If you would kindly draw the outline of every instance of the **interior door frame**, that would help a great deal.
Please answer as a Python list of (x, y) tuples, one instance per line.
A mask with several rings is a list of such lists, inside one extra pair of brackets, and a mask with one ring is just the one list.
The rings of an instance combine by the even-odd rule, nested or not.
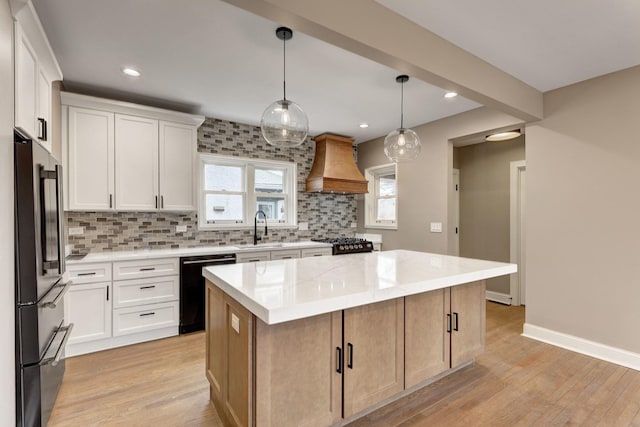
[(521, 227), (521, 199), (526, 196), (521, 186), (521, 176), (522, 172), (526, 171), (526, 160), (510, 162), (510, 262), (519, 265), (518, 272), (510, 275), (510, 285), (511, 305), (521, 305), (521, 278), (524, 273), (524, 260), (522, 248), (526, 238), (523, 227)]

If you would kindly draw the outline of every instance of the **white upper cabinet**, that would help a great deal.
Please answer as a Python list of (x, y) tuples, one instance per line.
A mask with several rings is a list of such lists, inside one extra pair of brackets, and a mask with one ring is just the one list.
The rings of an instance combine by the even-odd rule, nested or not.
[(106, 210), (114, 208), (114, 175), (114, 113), (97, 110), (74, 107), (68, 107), (68, 152), (69, 164), (74, 166), (68, 169), (68, 196), (69, 210)]
[(67, 176), (68, 210), (89, 211), (117, 210), (122, 211), (180, 211), (195, 210), (195, 164), (197, 145), (197, 127), (203, 122), (204, 117), (87, 96), (62, 92), (63, 150), (63, 162)]
[(115, 114), (116, 167), (116, 210), (147, 211), (160, 208), (160, 199), (158, 189), (158, 120)]
[(38, 142), (51, 152), (51, 83), (55, 80), (62, 80), (62, 74), (34, 8), (29, 1), (14, 14), (15, 21), (14, 28), (15, 69), (15, 90), (14, 99), (15, 103), (14, 126), (22, 131), (28, 137)]
[(195, 162), (197, 149), (197, 131), (195, 127), (171, 122), (159, 121), (159, 168), (160, 208), (168, 210), (196, 210), (194, 183)]

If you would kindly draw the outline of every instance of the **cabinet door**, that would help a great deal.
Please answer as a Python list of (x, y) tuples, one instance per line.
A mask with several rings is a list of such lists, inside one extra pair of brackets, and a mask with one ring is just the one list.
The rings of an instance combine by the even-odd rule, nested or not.
[(116, 199), (115, 207), (119, 210), (140, 210), (149, 211), (156, 210), (159, 205), (158, 180), (158, 121), (140, 117), (116, 114), (115, 119)]
[(405, 387), (408, 388), (420, 383), (448, 369), (450, 365), (450, 335), (447, 331), (447, 314), (449, 314), (450, 300), (450, 289), (440, 289), (433, 291), (405, 297)]
[(109, 112), (73, 107), (69, 107), (68, 124), (68, 149), (69, 163), (68, 167), (69, 185), (69, 209), (74, 210), (108, 210), (114, 208), (114, 114)]
[(274, 325), (267, 325), (260, 320), (256, 322), (256, 425), (268, 427), (291, 426), (312, 426), (333, 425), (341, 419), (342, 401), (342, 352), (342, 312), (336, 312)]
[(15, 26), (15, 127), (20, 128), (35, 140), (38, 136), (37, 121), (36, 115), (38, 106), (37, 101), (38, 65), (36, 54), (20, 25), (16, 21)]
[(451, 292), (452, 331), (451, 336), (451, 367), (453, 368), (471, 360), (484, 351), (485, 343), (486, 319), (486, 310), (485, 281), (480, 281), (452, 287)]
[(65, 296), (64, 306), (65, 312), (65, 321), (74, 325), (68, 344), (73, 344), (107, 338), (112, 336), (111, 319), (112, 321), (112, 308), (110, 294), (111, 282), (96, 283), (77, 285), (72, 285), (70, 289)]
[(169, 122), (159, 121), (159, 146), (160, 208), (166, 210), (180, 211), (195, 210), (194, 174), (197, 138), (196, 127)]
[(271, 260), (294, 259), (300, 258), (300, 250), (294, 249), (288, 249), (284, 250), (281, 250), (271, 251)]
[(37, 117), (38, 123), (36, 124), (37, 128), (39, 142), (49, 151), (51, 151), (51, 82), (50, 80), (41, 67), (38, 71), (38, 81), (37, 96), (38, 102)]
[(404, 298), (391, 300), (345, 310), (344, 315), (345, 370), (344, 375), (344, 417), (349, 417), (404, 390)]
[(206, 285), (206, 308), (205, 313), (206, 319), (205, 323), (207, 343), (206, 344), (206, 374), (211, 386), (212, 398), (220, 401), (222, 397), (222, 385), (225, 378), (225, 345), (225, 308), (223, 291), (207, 280)]

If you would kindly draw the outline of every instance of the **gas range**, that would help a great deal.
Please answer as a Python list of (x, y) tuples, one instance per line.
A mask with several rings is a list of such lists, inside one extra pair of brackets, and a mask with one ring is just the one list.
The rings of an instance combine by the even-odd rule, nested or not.
[(312, 239), (310, 240), (325, 243), (331, 243), (333, 246), (333, 255), (337, 255), (354, 253), (369, 252), (373, 251), (373, 243), (367, 240), (358, 238), (339, 237), (341, 238), (334, 238)]

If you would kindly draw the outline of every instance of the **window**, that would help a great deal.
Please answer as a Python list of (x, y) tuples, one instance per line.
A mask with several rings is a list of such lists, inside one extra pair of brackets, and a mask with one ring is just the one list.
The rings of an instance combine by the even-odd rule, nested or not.
[(369, 183), (369, 191), (365, 196), (365, 228), (397, 228), (397, 185), (396, 164), (390, 164), (369, 168), (365, 170), (365, 176)]
[[(254, 215), (261, 209), (267, 217), (267, 223), (271, 226), (293, 226), (297, 225), (296, 204), (296, 167), (295, 163), (200, 154), (200, 187), (199, 228), (240, 228), (253, 226)], [(261, 215), (259, 221), (264, 221)]]

